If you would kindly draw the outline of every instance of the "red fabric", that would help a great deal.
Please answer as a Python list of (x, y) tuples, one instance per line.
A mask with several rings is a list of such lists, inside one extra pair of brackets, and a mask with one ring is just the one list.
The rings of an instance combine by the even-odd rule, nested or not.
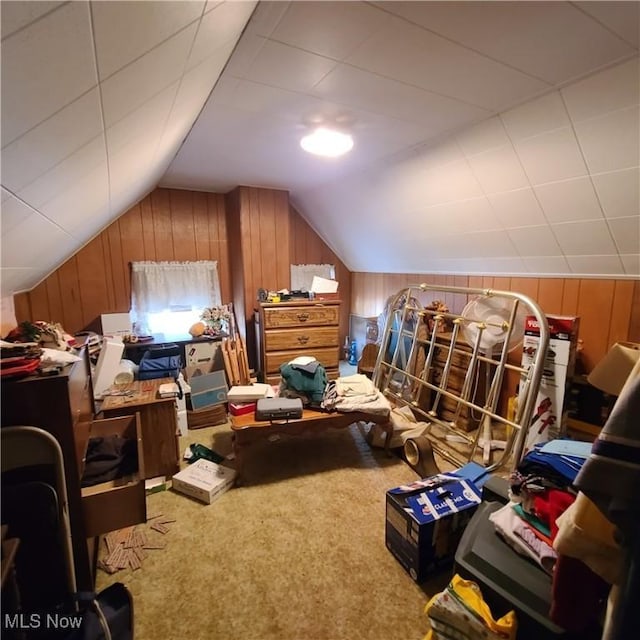
[(552, 582), (552, 603), (550, 613), (550, 617), (553, 622), (567, 631), (573, 633), (582, 633), (596, 620), (603, 607), (603, 603), (611, 587), (580, 560), (566, 556), (560, 554), (555, 565)]
[(536, 494), (533, 499), (533, 506), (535, 514), (542, 521), (549, 526), (551, 534), (551, 540), (555, 540), (558, 530), (556, 523), (556, 519), (565, 512), (568, 507), (575, 501), (575, 496), (566, 491), (555, 489), (550, 489), (542, 494)]

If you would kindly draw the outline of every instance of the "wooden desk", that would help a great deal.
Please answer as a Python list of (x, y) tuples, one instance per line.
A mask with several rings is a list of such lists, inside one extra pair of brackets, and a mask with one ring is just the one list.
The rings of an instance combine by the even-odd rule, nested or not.
[(321, 432), (331, 428), (345, 428), (355, 423), (362, 422), (373, 422), (380, 425), (385, 430), (385, 450), (388, 451), (389, 444), (393, 431), (393, 425), (389, 416), (378, 415), (361, 412), (327, 412), (304, 409), (302, 418), (285, 422), (256, 421), (253, 413), (237, 416), (231, 416), (231, 427), (233, 435), (233, 449), (235, 457), (238, 483), (241, 479), (244, 462), (244, 452), (251, 443), (262, 438), (268, 438), (276, 434), (280, 435), (295, 436), (311, 432)]
[(180, 453), (176, 403), (174, 398), (158, 398), (158, 387), (163, 383), (174, 382), (171, 377), (151, 380), (137, 381), (121, 387), (122, 391), (130, 391), (132, 395), (118, 396), (106, 396), (102, 405), (102, 412), (106, 418), (129, 415), (139, 411), (142, 435), (142, 446), (145, 464), (144, 477), (171, 476), (179, 470)]

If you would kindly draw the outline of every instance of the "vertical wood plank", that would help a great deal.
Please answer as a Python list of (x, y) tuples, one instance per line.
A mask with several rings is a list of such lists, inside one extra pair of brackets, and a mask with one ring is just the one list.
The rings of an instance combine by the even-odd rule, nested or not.
[(632, 307), (629, 330), (628, 340), (640, 343), (640, 281), (636, 280), (634, 283)]
[(144, 261), (156, 261), (155, 234), (151, 196), (147, 195), (139, 204), (142, 227), (142, 242), (144, 250)]
[(544, 278), (539, 280), (538, 296), (537, 301), (543, 312), (548, 315), (562, 315), (564, 288), (564, 280), (557, 278)]
[(627, 341), (630, 331), (630, 327), (633, 299), (634, 282), (627, 280), (615, 280), (614, 287), (613, 300), (611, 310), (611, 318), (607, 343), (608, 348), (617, 342), (622, 342)]
[(172, 233), (172, 226), (169, 194), (169, 190), (165, 189), (156, 189), (151, 195), (151, 205), (153, 220), (154, 243), (156, 255), (155, 261), (170, 261), (174, 260), (174, 253)]
[(564, 281), (562, 305), (561, 315), (574, 316), (578, 315), (578, 302), (580, 287), (580, 280), (576, 279), (565, 279)]
[[(57, 269), (56, 271), (46, 278), (45, 283), (49, 305), (49, 311), (51, 319), (56, 322), (60, 322), (64, 315), (63, 295), (60, 289), (59, 276)], [(65, 330), (68, 331), (68, 330), (65, 326)]]
[(14, 308), (17, 324), (26, 321), (35, 321), (31, 309), (31, 300), (28, 292), (23, 292), (14, 295)]
[(73, 256), (58, 269), (61, 291), (63, 291), (65, 296), (65, 302), (63, 310), (63, 326), (65, 330), (72, 334), (82, 330), (85, 326), (83, 320), (81, 309), (81, 298), (78, 277), (78, 270), (76, 256)]
[(129, 311), (129, 300), (127, 296), (127, 282), (130, 272), (130, 268), (125, 269), (123, 264), (122, 253), (122, 239), (118, 220), (107, 228), (106, 233), (109, 250), (108, 254), (110, 262), (109, 264), (112, 276), (114, 289), (114, 310), (120, 312)]
[(96, 237), (81, 249), (76, 255), (78, 270), (78, 281), (80, 297), (80, 303), (83, 321), (83, 328), (93, 324), (105, 310), (104, 302), (107, 298), (107, 291), (106, 282), (102, 272), (102, 267), (104, 263), (104, 255), (102, 249), (102, 244), (99, 237)]
[(196, 255), (196, 248), (192, 196), (192, 192), (188, 191), (171, 189), (169, 192), (169, 202), (174, 254), (173, 259), (177, 261), (186, 261), (193, 260), (193, 256)]
[(53, 320), (50, 313), (47, 291), (46, 282), (43, 281), (31, 290), (31, 309), (34, 316), (34, 321), (43, 321), (48, 322)]
[(577, 314), (580, 318), (579, 336), (583, 341), (582, 359), (587, 371), (591, 370), (606, 353), (608, 349), (609, 328), (611, 321), (611, 311), (614, 298), (615, 280), (604, 280), (582, 279), (580, 282)]

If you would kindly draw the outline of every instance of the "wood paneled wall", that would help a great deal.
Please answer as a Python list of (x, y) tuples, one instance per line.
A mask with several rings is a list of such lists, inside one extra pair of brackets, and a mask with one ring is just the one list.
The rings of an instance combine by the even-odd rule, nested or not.
[(345, 266), (290, 204), (288, 191), (255, 188), (241, 186), (226, 195), (226, 199), (232, 279), (233, 299), (236, 309), (244, 309), (246, 321), (246, 337), (251, 359), (255, 359), (255, 330), (252, 319), (258, 289), (277, 290), (290, 287), (290, 264), (333, 263), (336, 267), (336, 274), (344, 303), (341, 310), (340, 332), (342, 341), (348, 332), (348, 322), (350, 291), (350, 273)]
[(290, 237), (291, 247), (291, 264), (333, 264), (335, 268), (335, 276), (338, 283), (338, 289), (342, 303), (340, 313), (340, 323), (339, 328), (341, 345), (349, 332), (349, 323), (351, 292), (351, 273), (333, 251), (324, 243), (310, 226), (295, 209), (291, 207), (292, 228)]
[[(631, 280), (509, 277), (449, 276), (422, 274), (393, 274), (353, 273), (351, 307), (354, 314), (365, 316), (376, 316), (381, 313), (388, 297), (409, 284), (425, 283), (443, 286), (458, 286), (519, 292), (534, 299), (546, 314), (576, 316), (580, 317), (579, 337), (583, 342), (582, 362), (587, 372), (604, 356), (611, 345), (620, 341), (640, 342), (640, 282)], [(444, 300), (453, 312), (459, 313), (466, 302), (466, 297), (447, 293)]]
[(89, 328), (99, 331), (98, 319), (102, 313), (125, 312), (129, 310), (131, 293), (130, 262), (141, 260), (172, 261), (217, 260), (223, 302), (234, 302), (239, 324), (246, 334), (250, 358), (254, 360), (255, 346), (252, 318), (258, 288), (277, 289), (290, 288), (290, 263), (335, 263), (343, 301), (341, 327), (342, 341), (348, 332), (350, 273), (337, 257), (290, 205), (288, 191), (240, 187), (226, 195), (159, 188), (125, 213), (32, 290), (14, 297), (17, 321), (43, 320), (60, 322), (67, 332), (73, 333)]
[(16, 321), (31, 320), (59, 321), (70, 334), (94, 326), (101, 313), (128, 312), (130, 307), (130, 262), (141, 260), (172, 261), (217, 260), (223, 301), (231, 300), (231, 285), (224, 198), (219, 194), (166, 189), (159, 188), (126, 212), (32, 290), (15, 296)]

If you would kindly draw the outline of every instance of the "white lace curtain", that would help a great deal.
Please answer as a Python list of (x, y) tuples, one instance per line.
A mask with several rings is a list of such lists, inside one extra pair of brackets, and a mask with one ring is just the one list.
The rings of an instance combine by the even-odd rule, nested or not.
[(221, 295), (216, 261), (174, 262), (159, 262), (143, 261), (141, 262), (132, 262), (131, 286), (132, 294), (132, 307), (131, 312), (132, 320), (140, 326), (146, 326), (148, 314), (171, 310), (211, 307), (221, 305)]
[(310, 291), (312, 282), (314, 276), (318, 276), (327, 279), (335, 279), (335, 270), (334, 265), (328, 264), (290, 264), (291, 284), (291, 290), (301, 290)]

